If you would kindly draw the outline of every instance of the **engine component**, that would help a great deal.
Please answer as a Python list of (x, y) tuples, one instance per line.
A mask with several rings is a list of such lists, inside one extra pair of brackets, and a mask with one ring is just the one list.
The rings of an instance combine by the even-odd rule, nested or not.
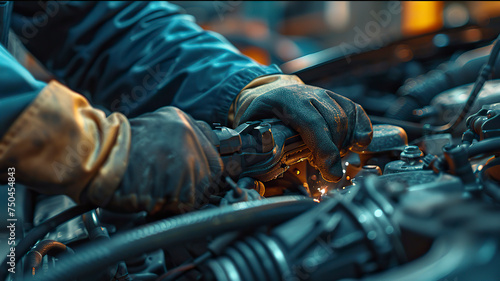
[(483, 140), (489, 138), (496, 137), (500, 137), (500, 103), (494, 103), (496, 104), (483, 105), (481, 110), (474, 114), (469, 117), (466, 122), (468, 129), (472, 131), (478, 138), (479, 140)]
[[(401, 127), (390, 125), (379, 125), (373, 125), (373, 139), (369, 146), (364, 151), (355, 151), (359, 156), (361, 162), (360, 166), (375, 165), (381, 167), (385, 167), (387, 163), (399, 159), (399, 156), (409, 142), (405, 131)], [(350, 176), (355, 176), (355, 174)]]
[(470, 94), (467, 100), (464, 104), (458, 115), (453, 121), (451, 121), (444, 125), (438, 126), (432, 126), (427, 124), (427, 128), (430, 132), (435, 133), (446, 133), (455, 132), (458, 127), (461, 123), (467, 116), (469, 114), (470, 110), (477, 98), (487, 79), (491, 76), (491, 72), (494, 70), (497, 59), (500, 52), (500, 35), (498, 35), (493, 44), (493, 47), (488, 57), (488, 60), (481, 69), (481, 70), (473, 86)]
[(384, 174), (398, 173), (403, 172), (421, 170), (423, 169), (423, 163), (422, 161), (423, 153), (418, 146), (406, 146), (400, 156), (401, 160), (392, 161), (385, 166), (384, 170)]
[(64, 244), (53, 240), (40, 240), (27, 254), (25, 260), (26, 264), (25, 265), (25, 273), (28, 275), (35, 276), (40, 266), (41, 266), (43, 257), (46, 255), (54, 256), (61, 253), (68, 251), (71, 253), (74, 253), (73, 250), (68, 247)]
[[(310, 153), (298, 134), (279, 121), (270, 119), (244, 123), (235, 130), (216, 125), (214, 130), (219, 140), (217, 147), (226, 168), (222, 182), (233, 189), (206, 204), (205, 210), (157, 221), (145, 213), (121, 214), (91, 211), (67, 224), (62, 223), (91, 209), (85, 206), (72, 208), (67, 199), (35, 195), (36, 201), (17, 200), (24, 203), (23, 212), (33, 206), (34, 228), (15, 246), (19, 269), (42, 280), (67, 280), (83, 277), (123, 280), (177, 280), (181, 277), (208, 280), (354, 280), (458, 280), (463, 281), (490, 280), (500, 275), (499, 207), (500, 195), (500, 104), (489, 104), (500, 101), (500, 80), (485, 82), (491, 69), (498, 69), (500, 64), (496, 60), (500, 46), (497, 41), (492, 46), (463, 54), (460, 48), (431, 55), (432, 59), (399, 61), (397, 68), (375, 54), (369, 57), (359, 53), (357, 65), (331, 81), (316, 81), (344, 89), (346, 95), (363, 101), (367, 108), (372, 117), (374, 133), (372, 143), (362, 151), (350, 151), (343, 159), (344, 178), (335, 184), (324, 181), (319, 172), (306, 161)], [(65, 245), (75, 249), (75, 254), (61, 254), (56, 262), (41, 264), (41, 256), (51, 251), (40, 250), (45, 242), (60, 250)], [(60, 227), (48, 236), (58, 242), (40, 241), (25, 255), (35, 242), (42, 238), (56, 226)], [(239, 203), (239, 201), (297, 193), (297, 197), (282, 197)], [(414, 58), (428, 56), (407, 45)], [(24, 219), (22, 231), (31, 227), (32, 219)], [(452, 63), (441, 63), (450, 56), (461, 56)], [(0, 276), (8, 274), (4, 262), (0, 267)], [(397, 88), (402, 96), (395, 104), (394, 92)], [(476, 83), (444, 91), (472, 81), (477, 78)], [(476, 110), (483, 108), (463, 122), (471, 110)], [(438, 69), (414, 78), (439, 64)], [(336, 73), (350, 68), (344, 64)], [(332, 75), (332, 71), (323, 71), (321, 75)], [(387, 49), (392, 57), (396, 49)], [(15, 275), (16, 280), (22, 280), (23, 276)], [(458, 135), (463, 132), (461, 144)]]
[[(444, 124), (452, 121), (456, 114), (464, 105), (472, 89), (473, 84), (461, 86), (444, 92), (438, 95), (431, 101), (430, 105), (421, 109), (417, 109), (416, 112), (420, 117), (427, 117), (423, 121), (427, 123), (438, 124)], [(483, 105), (500, 102), (500, 93), (499, 88), (500, 84), (500, 80), (494, 80), (490, 81), (487, 81), (478, 96), (476, 101), (469, 111), (471, 112), (475, 112), (481, 109)], [(457, 128), (457, 131), (462, 131), (466, 130), (466, 122), (462, 121)]]
[(442, 155), (442, 147), (453, 142), (452, 135), (450, 134), (435, 134), (433, 135), (424, 135), (424, 136), (413, 141), (414, 142), (411, 143), (416, 145), (428, 154), (438, 155)]
[[(227, 249), (221, 257), (208, 261), (207, 265), (211, 273), (206, 276), (214, 276), (213, 280), (227, 281), (234, 280), (333, 280), (358, 277), (384, 269), (389, 268), (406, 261), (405, 253), (401, 243), (399, 229), (390, 220), (393, 210), (389, 202), (382, 197), (375, 194), (373, 189), (365, 186), (350, 191), (356, 193), (353, 200), (339, 200), (332, 198), (324, 201), (318, 206), (304, 214), (274, 229), (270, 235), (258, 233), (241, 240)], [(302, 226), (298, 230), (297, 225)]]
[(444, 157), (446, 161), (449, 172), (450, 173), (459, 177), (460, 177), (464, 184), (471, 184), (475, 183), (475, 177), (473, 173), (472, 168), (468, 160), (467, 150), (465, 146), (459, 145), (455, 146), (453, 145), (448, 145), (443, 147)]
[[(16, 244), (16, 254), (20, 257), (24, 256), (29, 250), (31, 246), (35, 244), (38, 240), (42, 238), (50, 231), (54, 229), (61, 224), (73, 218), (86, 212), (92, 208), (91, 206), (83, 205), (79, 205), (66, 210), (45, 221), (31, 230), (20, 242)], [(0, 280), (4, 280), (7, 276), (8, 272), (7, 267), (7, 261), (6, 258), (0, 266)]]
[[(284, 125), (281, 121), (274, 119), (269, 119), (260, 121), (247, 122), (233, 129), (217, 125), (214, 131), (219, 139), (218, 148), (225, 166), (225, 172), (233, 178), (252, 177), (265, 182), (276, 178), (284, 173), (292, 165), (304, 160), (309, 156), (310, 152), (298, 134)], [(352, 151), (359, 154), (362, 166), (376, 163), (382, 166), (389, 162), (398, 158), (401, 152), (408, 142), (406, 133), (402, 128), (390, 125), (373, 125), (373, 138), (369, 146), (364, 151)]]
[(121, 260), (130, 258), (140, 253), (147, 252), (160, 248), (194, 239), (202, 235), (216, 235), (228, 231), (248, 229), (259, 226), (264, 222), (271, 224), (285, 221), (305, 211), (316, 204), (313, 200), (289, 196), (291, 197), (280, 197), (239, 203), (219, 208), (193, 212), (162, 220), (125, 232), (115, 235), (107, 241), (93, 241), (82, 247), (74, 248), (79, 254), (62, 258), (58, 266), (49, 274), (45, 274), (39, 277), (43, 280), (67, 280), (83, 276), (87, 276), (93, 272), (105, 269), (110, 264), (115, 263)]
[[(491, 50), (491, 46), (469, 51), (463, 54), (455, 60), (443, 63), (436, 68), (425, 74), (415, 78), (409, 79), (397, 90), (400, 97), (389, 109), (386, 114), (386, 117), (393, 118), (401, 120), (414, 121), (425, 116), (434, 115), (440, 115), (444, 122), (449, 122), (454, 115), (446, 115), (447, 111), (444, 111), (440, 106), (439, 102), (443, 101), (437, 95), (445, 91), (450, 95), (457, 97), (457, 89), (464, 90), (470, 86), (458, 87), (464, 84), (473, 83), (481, 69), (488, 59), (488, 54)], [(465, 100), (460, 100), (452, 99), (452, 104), (459, 106), (458, 111)], [(493, 66), (495, 70), (500, 69), (500, 61)], [(428, 105), (431, 104), (431, 107), (425, 107), (425, 110), (419, 111), (418, 109)], [(457, 87), (456, 90), (448, 90)], [(444, 101), (447, 105), (449, 101)], [(496, 76), (499, 72), (495, 71)]]
[[(500, 167), (498, 166), (500, 162), (499, 158), (495, 157), (484, 166), (479, 172), (479, 179), (486, 194), (493, 198), (496, 202), (500, 202), (499, 174), (498, 172)], [(489, 180), (493, 178), (493, 181)]]
[(339, 280), (345, 278), (357, 278), (371, 275), (386, 269), (418, 259), (429, 249), (434, 239), (441, 236), (442, 232), (423, 235), (419, 227), (412, 225), (408, 228), (405, 222), (407, 208), (398, 204), (404, 202), (421, 210), (440, 210), (449, 197), (455, 203), (468, 201), (463, 197), (464, 187), (458, 178), (444, 174), (436, 174), (431, 171), (418, 171), (398, 174), (391, 174), (378, 177), (374, 176), (364, 178), (350, 190), (350, 194), (344, 198), (336, 196), (325, 200), (318, 206), (306, 213), (274, 229), (269, 235), (257, 233), (235, 242), (219, 257), (208, 261), (205, 276), (212, 276), (211, 280), (280, 280)]
[[(106, 240), (110, 238), (107, 228), (102, 226), (99, 219), (98, 214), (96, 210), (92, 210), (82, 215), (82, 220), (88, 233), (90, 240), (96, 240), (101, 239)], [(113, 278), (119, 280), (130, 280), (125, 262), (121, 261), (117, 264), (113, 264), (99, 276), (99, 279), (106, 280), (112, 280)]]

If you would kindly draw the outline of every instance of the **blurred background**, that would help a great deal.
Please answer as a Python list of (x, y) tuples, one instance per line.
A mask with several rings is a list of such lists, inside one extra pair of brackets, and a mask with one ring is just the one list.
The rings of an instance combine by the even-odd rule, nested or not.
[[(347, 57), (349, 62), (350, 55), (380, 48), (408, 38), (415, 38), (427, 34), (433, 34), (431, 41), (434, 48), (442, 49), (454, 45), (453, 41), (449, 34), (440, 34), (440, 31), (461, 29), (458, 39), (459, 43), (475, 43), (491, 39), (482, 28), (490, 26), (500, 17), (500, 2), (480, 1), (318, 1), (170, 1), (182, 7), (185, 13), (193, 15), (197, 23), (205, 29), (217, 32), (223, 35), (243, 53), (263, 64), (276, 64), (282, 68), (285, 73), (296, 73), (306, 68), (315, 66), (336, 58)], [(19, 61), (23, 64), (40, 80), (50, 80), (51, 76), (13, 39), (10, 48)], [(402, 63), (414, 60), (412, 45), (405, 43), (397, 46), (393, 51)], [(414, 68), (410, 76), (424, 71)], [(309, 80), (305, 74), (302, 79)], [(481, 46), (476, 43), (473, 47)]]
[[(273, 63), (280, 64), (302, 56), (345, 43), (361, 49), (363, 39), (379, 45), (385, 45), (397, 40), (451, 28), (455, 28), (472, 24), (488, 25), (491, 19), (500, 16), (500, 2), (479, 1), (317, 1), (170, 1), (180, 6), (189, 14), (195, 16), (197, 23), (205, 29), (215, 31), (224, 35), (244, 53), (258, 61), (265, 64)], [(471, 40), (479, 40), (480, 34), (470, 32)]]

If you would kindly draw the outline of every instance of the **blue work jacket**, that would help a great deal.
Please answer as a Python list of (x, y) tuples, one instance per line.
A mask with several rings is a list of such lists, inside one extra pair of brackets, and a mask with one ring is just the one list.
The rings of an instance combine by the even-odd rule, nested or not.
[(192, 16), (181, 13), (179, 7), (163, 1), (139, 2), (106, 2), (40, 1), (26, 2), (22, 1), (10, 2), (0, 2), (0, 76), (0, 139), (19, 115), (35, 98), (46, 83), (35, 79), (7, 50), (8, 29), (12, 30), (22, 43), (56, 79), (71, 89), (83, 95), (95, 106), (109, 113), (117, 111), (131, 118), (167, 105), (175, 106), (188, 113), (196, 119), (225, 124), (231, 103), (244, 86), (258, 76), (281, 73), (279, 67), (261, 65), (243, 55), (219, 34), (204, 30), (195, 23)]

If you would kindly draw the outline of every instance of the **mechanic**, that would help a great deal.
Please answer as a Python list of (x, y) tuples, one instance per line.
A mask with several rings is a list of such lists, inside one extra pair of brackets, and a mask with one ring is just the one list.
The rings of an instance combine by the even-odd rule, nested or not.
[[(233, 127), (243, 122), (265, 118), (278, 118), (297, 131), (312, 151), (311, 161), (328, 181), (338, 181), (342, 175), (340, 155), (353, 146), (364, 147), (371, 141), (372, 126), (363, 109), (348, 99), (327, 90), (305, 84), (296, 76), (283, 74), (277, 66), (264, 66), (243, 55), (218, 34), (204, 30), (195, 24), (192, 16), (180, 13), (180, 7), (164, 2), (97, 2), (47, 1), (29, 2), (1, 2), (0, 91), (0, 179), (6, 183), (8, 167), (14, 167), (16, 180), (43, 194), (66, 194), (79, 204), (91, 204), (118, 211), (146, 211), (152, 214), (184, 212), (199, 207), (210, 187), (221, 176), (223, 165), (214, 145), (215, 135), (208, 124), (217, 123)], [(8, 51), (9, 27), (23, 44), (56, 78), (48, 83), (36, 80)]]

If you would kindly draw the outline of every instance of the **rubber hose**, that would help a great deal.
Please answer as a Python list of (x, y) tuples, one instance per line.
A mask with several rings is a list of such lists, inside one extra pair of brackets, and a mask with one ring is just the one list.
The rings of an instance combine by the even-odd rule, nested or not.
[(41, 280), (47, 281), (56, 280), (70, 280), (98, 272), (110, 264), (136, 256), (143, 253), (207, 236), (221, 234), (229, 231), (251, 229), (262, 225), (282, 222), (292, 218), (306, 211), (316, 204), (312, 199), (296, 196), (283, 196), (259, 200), (239, 203), (222, 207), (189, 213), (165, 219), (125, 232), (116, 234), (108, 241), (93, 241), (81, 246), (76, 250), (78, 254), (61, 258), (60, 264), (49, 273), (41, 276)]
[(35, 245), (27, 254), (25, 259), (26, 263), (25, 268), (25, 272), (29, 275), (35, 276), (36, 272), (42, 263), (43, 257), (46, 255), (54, 256), (60, 253), (67, 251), (69, 248), (65, 244), (58, 242), (54, 240), (42, 240)]
[(468, 158), (474, 157), (479, 155), (481, 154), (490, 153), (488, 154), (500, 153), (500, 137), (495, 137), (497, 138), (486, 139), (476, 143), (469, 146), (468, 151)]
[[(78, 205), (62, 212), (59, 214), (47, 220), (34, 228), (15, 246), (16, 250), (16, 257), (22, 258), (29, 250), (38, 240), (43, 238), (47, 233), (54, 229), (59, 225), (96, 207), (85, 205)], [(8, 270), (7, 258), (5, 258), (0, 266), (0, 280), (5, 280), (8, 274)]]

